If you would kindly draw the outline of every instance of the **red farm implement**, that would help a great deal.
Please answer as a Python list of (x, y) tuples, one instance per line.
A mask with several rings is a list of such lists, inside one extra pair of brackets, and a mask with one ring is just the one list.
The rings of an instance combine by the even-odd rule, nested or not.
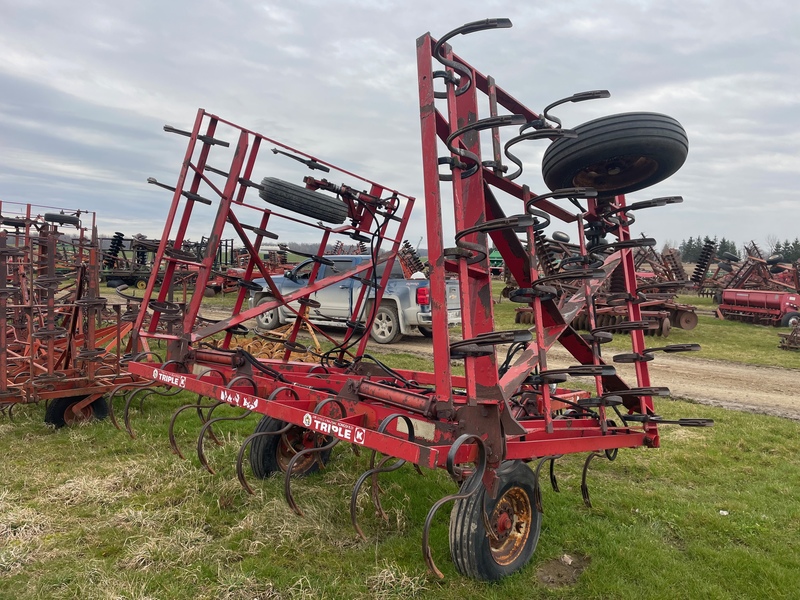
[[(123, 320), (120, 305), (109, 313), (106, 309), (106, 300), (99, 296), (99, 257), (94, 213), (11, 203), (0, 203), (0, 270), (4, 275), (0, 280), (0, 408), (11, 415), (16, 404), (47, 401), (46, 422), (59, 426), (94, 417), (104, 417), (108, 411), (104, 396), (116, 386), (134, 381), (132, 375), (120, 369), (121, 345), (134, 324)], [(40, 209), (58, 211), (39, 213)]]
[[(369, 330), (411, 214), (414, 199), (201, 110), (188, 132), (189, 144), (178, 180), (174, 192), (156, 262), (164, 268), (164, 284), (156, 296), (152, 279), (145, 292), (133, 341), (165, 341), (166, 358), (145, 351), (128, 364), (130, 372), (172, 392), (188, 390), (210, 400), (181, 407), (178, 411), (229, 404), (262, 419), (240, 448), (236, 469), (245, 488), (244, 457), (257, 477), (284, 473), (286, 497), (295, 512), (302, 513), (292, 494), (291, 475), (310, 473), (326, 463), (333, 446), (341, 441), (373, 451), (369, 467), (354, 483), (351, 519), (360, 536), (356, 498), (369, 480), (376, 511), (382, 512), (377, 477), (409, 462), (418, 467), (447, 469), (458, 488), (432, 505), (423, 528), (422, 550), (430, 570), (439, 575), (428, 540), (434, 515), (445, 503), (454, 502), (450, 524), (450, 552), (459, 573), (482, 580), (499, 579), (523, 567), (531, 558), (540, 533), (542, 508), (539, 474), (544, 464), (552, 465), (563, 454), (586, 453), (581, 486), (586, 503), (591, 506), (585, 477), (592, 458), (615, 459), (620, 448), (659, 447), (659, 424), (710, 425), (708, 420), (664, 421), (656, 413), (652, 397), (668, 395), (668, 389), (651, 385), (647, 364), (657, 353), (698, 350), (691, 344), (647, 348), (642, 331), (651, 325), (641, 318), (633, 251), (651, 241), (631, 238), (632, 211), (676, 203), (679, 197), (627, 203), (625, 196), (666, 178), (681, 166), (688, 146), (683, 128), (672, 118), (652, 113), (613, 115), (567, 130), (550, 111), (559, 104), (609, 96), (606, 91), (577, 94), (535, 113), (455, 54), (447, 42), (455, 35), (511, 26), (506, 18), (468, 24), (435, 41), (428, 33), (417, 40), (417, 55), (432, 321), (433, 367), (431, 373), (392, 369), (365, 353)], [(181, 307), (165, 296), (177, 264), (196, 262), (200, 290), (211, 273), (213, 243), (201, 260), (183, 254), (181, 244), (193, 218), (214, 220), (209, 240), (220, 239), (225, 227), (232, 228), (250, 255), (232, 317), (198, 327), (199, 296)], [(326, 264), (325, 248), (341, 239), (369, 244), (372, 260), (355, 269), (318, 278), (315, 268), (305, 286), (282, 297), (260, 257), (260, 245), (290, 222), (294, 240), (311, 233), (320, 245), (312, 260)], [(347, 331), (315, 365), (291, 361), (292, 352), (304, 348), (297, 336), (318, 304), (314, 296), (348, 278), (362, 282), (351, 316), (341, 316)], [(634, 363), (636, 382), (626, 384), (603, 355), (601, 346), (613, 336), (596, 321), (592, 296), (617, 268), (623, 276), (614, 301), (625, 310), (632, 351), (612, 356), (612, 361)], [(249, 320), (282, 304), (297, 314), (281, 359), (261, 360), (231, 346), (232, 337), (247, 335)], [(532, 308), (532, 328), (495, 331), (488, 255), (490, 238), (519, 287), (509, 299)], [(556, 222), (575, 229), (578, 252), (564, 271), (540, 276), (535, 236)], [(511, 148), (537, 141), (547, 143), (542, 170), (551, 192), (538, 195), (520, 180), (524, 165)], [(462, 338), (448, 337), (446, 275), (455, 273), (461, 283)], [(574, 367), (548, 368), (547, 352), (557, 342), (574, 356)], [(300, 178), (291, 167), (325, 171), (327, 179), (305, 176), (305, 187), (263, 175), (279, 172), (293, 182)], [(251, 288), (272, 290), (274, 302), (248, 308), (244, 305)], [(571, 377), (589, 378), (594, 393), (570, 392), (558, 386)], [(205, 414), (198, 441), (200, 459), (209, 470), (202, 442), (220, 420)], [(588, 308), (589, 333), (579, 334), (570, 323), (583, 307)], [(491, 158), (484, 161), (481, 132), (485, 132)], [(168, 334), (158, 327), (165, 317), (173, 324)], [(453, 361), (463, 364), (464, 375), (454, 375)]]

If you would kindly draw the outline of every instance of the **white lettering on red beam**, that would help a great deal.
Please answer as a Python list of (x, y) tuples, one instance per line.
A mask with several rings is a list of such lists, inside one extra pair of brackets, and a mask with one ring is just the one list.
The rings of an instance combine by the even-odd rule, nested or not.
[[(222, 388), (218, 393), (218, 397), (221, 401), (250, 410), (256, 410), (259, 403), (259, 398)], [(186, 389), (186, 385), (187, 377), (183, 375), (178, 375), (162, 371), (158, 369), (153, 369), (152, 378), (156, 381), (170, 385)]]
[(365, 429), (350, 424), (328, 419), (319, 415), (310, 413), (306, 413), (303, 418), (303, 423), (305, 427), (312, 428), (320, 433), (337, 437), (345, 441), (358, 444), (363, 445), (365, 441)]

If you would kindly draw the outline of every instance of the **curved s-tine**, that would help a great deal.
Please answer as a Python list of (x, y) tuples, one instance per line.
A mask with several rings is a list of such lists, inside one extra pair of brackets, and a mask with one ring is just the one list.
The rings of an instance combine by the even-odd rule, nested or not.
[(117, 394), (119, 394), (123, 389), (132, 388), (140, 389), (154, 385), (155, 382), (146, 382), (142, 383), (126, 383), (116, 386), (110, 393), (107, 398), (107, 402), (109, 410), (109, 416), (113, 426), (119, 430), (122, 430), (116, 418), (113, 406), (113, 402)]
[(168, 433), (171, 447), (174, 453), (183, 459), (185, 458), (178, 446), (176, 438), (174, 434), (174, 428), (177, 419), (181, 412), (190, 409), (195, 408), (201, 416), (201, 422), (205, 423), (205, 421), (202, 417), (202, 408), (211, 408), (216, 405), (209, 404), (205, 405), (200, 403), (199, 402), (204, 396), (198, 394), (198, 403), (184, 405), (175, 410), (171, 418), (168, 430)]
[(209, 430), (213, 423), (221, 421), (232, 421), (241, 420), (251, 415), (253, 411), (247, 410), (246, 412), (240, 415), (232, 417), (220, 417), (208, 420), (202, 427), (198, 435), (197, 448), (197, 452), (200, 463), (204, 466), (209, 473), (214, 474), (216, 473), (210, 466), (205, 455), (203, 444), (205, 437), (206, 431)]
[(448, 502), (467, 498), (477, 493), (483, 484), (483, 476), (487, 467), (487, 458), (485, 444), (481, 438), (473, 434), (463, 434), (455, 442), (448, 453), (447, 460), (447, 469), (453, 479), (457, 476), (455, 470), (455, 456), (462, 445), (469, 441), (474, 441), (478, 449), (478, 459), (476, 469), (472, 476), (464, 482), (459, 493), (447, 495), (435, 503), (428, 512), (423, 529), (422, 548), (425, 561), (430, 571), (441, 580), (444, 576), (434, 563), (429, 542), (430, 529), (435, 514), (441, 506)]
[(540, 484), (539, 482), (540, 472), (544, 462), (550, 460), (552, 465), (554, 461), (563, 455), (551, 455), (543, 457), (539, 460), (535, 469), (534, 470), (535, 485), (534, 486), (534, 501), (538, 512), (543, 513), (542, 497)]
[(592, 508), (592, 505), (588, 488), (586, 481), (589, 465), (592, 459), (595, 457), (603, 456), (603, 454), (597, 452), (593, 452), (588, 455), (583, 468), (581, 486), (581, 491), (583, 499), (585, 504), (588, 508)]
[(284, 491), (287, 502), (295, 513), (300, 516), (304, 516), (304, 514), (295, 501), (291, 489), (291, 476), (296, 462), (301, 458), (305, 456), (316, 452), (321, 453), (334, 447), (339, 442), (339, 438), (334, 438), (328, 443), (319, 447), (306, 448), (294, 455), (288, 464), (284, 479)]
[(243, 468), (243, 460), (246, 449), (255, 438), (263, 436), (276, 435), (282, 435), (290, 430), (294, 425), (288, 422), (284, 427), (276, 431), (256, 432), (245, 438), (241, 445), (237, 455), (236, 468), (238, 480), (244, 489), (250, 494), (254, 494), (254, 491), (249, 484), (246, 479)]
[(552, 489), (556, 492), (560, 492), (556, 475), (555, 476), (554, 466), (557, 456), (550, 458), (549, 472), (549, 476)]

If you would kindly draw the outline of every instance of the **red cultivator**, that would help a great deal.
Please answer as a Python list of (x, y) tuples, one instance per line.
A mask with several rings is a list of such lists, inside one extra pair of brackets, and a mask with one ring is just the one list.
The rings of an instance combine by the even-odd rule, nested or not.
[[(250, 466), (257, 478), (283, 472), (287, 499), (296, 512), (302, 513), (291, 492), (291, 475), (310, 473), (325, 465), (335, 444), (341, 441), (373, 451), (369, 467), (354, 484), (351, 518), (359, 535), (355, 497), (369, 479), (375, 508), (382, 513), (377, 476), (409, 462), (418, 467), (445, 468), (460, 488), (431, 506), (423, 532), (423, 552), (430, 569), (439, 576), (427, 539), (436, 510), (452, 500), (449, 546), (458, 572), (479, 579), (498, 579), (526, 565), (535, 549), (541, 527), (540, 469), (549, 462), (554, 488), (553, 463), (564, 454), (587, 453), (581, 490), (590, 506), (586, 474), (593, 457), (616, 458), (618, 449), (659, 445), (658, 424), (667, 422), (655, 413), (652, 397), (668, 395), (667, 388), (651, 386), (647, 365), (657, 352), (697, 350), (695, 344), (647, 348), (642, 331), (651, 325), (641, 317), (632, 250), (653, 241), (631, 238), (632, 211), (679, 202), (680, 198), (661, 198), (628, 204), (624, 196), (665, 179), (680, 167), (688, 149), (684, 131), (671, 117), (649, 113), (616, 114), (568, 130), (549, 112), (559, 104), (605, 97), (607, 92), (576, 94), (536, 114), (454, 54), (446, 42), (455, 35), (511, 26), (502, 19), (468, 24), (437, 41), (424, 34), (417, 43), (434, 354), (432, 373), (392, 369), (365, 353), (367, 336), (411, 212), (413, 199), (201, 110), (189, 132), (189, 144), (156, 260), (164, 269), (164, 284), (156, 297), (151, 278), (136, 325), (135, 341), (166, 340), (166, 360), (147, 351), (129, 364), (130, 372), (174, 391), (188, 390), (210, 399), (178, 410), (212, 408), (224, 403), (264, 416), (239, 450), (238, 474), (246, 489), (243, 461), (249, 447)], [(197, 290), (211, 274), (212, 243), (201, 261), (180, 251), (191, 220), (202, 216), (211, 212), (211, 241), (220, 239), (225, 226), (233, 229), (250, 255), (232, 317), (198, 327), (199, 294), (183, 307), (168, 301), (167, 291), (176, 266), (191, 261), (198, 270)], [(262, 241), (289, 221), (299, 241), (303, 226), (321, 241), (312, 260), (326, 265), (325, 248), (342, 238), (370, 244), (372, 262), (318, 279), (315, 267), (305, 286), (282, 297), (259, 253)], [(319, 306), (316, 295), (348, 278), (362, 282), (349, 313), (340, 317), (347, 333), (313, 365), (291, 361), (291, 352), (305, 348), (297, 337)], [(594, 292), (619, 267), (623, 285), (612, 300), (626, 311), (632, 349), (611, 359), (635, 364), (636, 382), (628, 385), (602, 357), (601, 347), (612, 335), (596, 322), (593, 301)], [(281, 360), (259, 360), (243, 350), (229, 350), (233, 336), (247, 335), (249, 320), (283, 304), (297, 315)], [(530, 307), (535, 318), (530, 329), (495, 331), (488, 256), (490, 237), (519, 286), (510, 299)], [(554, 274), (542, 275), (534, 237), (556, 221), (575, 230), (580, 250)], [(542, 169), (551, 193), (537, 195), (520, 182), (524, 164), (510, 149), (537, 139), (548, 144)], [(453, 342), (447, 334), (447, 273), (459, 276), (463, 337)], [(329, 171), (328, 180), (305, 176), (303, 187), (267, 176), (259, 184), (254, 177), (280, 170), (296, 181), (290, 167)], [(549, 369), (547, 351), (558, 342), (576, 358), (574, 367)], [(595, 393), (573, 393), (558, 386), (572, 376), (592, 380)], [(245, 302), (251, 289), (270, 289), (275, 301), (246, 309)], [(570, 323), (583, 306), (589, 311), (590, 333), (580, 335)], [(204, 465), (203, 440), (218, 420), (203, 413), (198, 450)], [(448, 201), (453, 204), (455, 240), (446, 236), (442, 218)], [(482, 160), (481, 131), (491, 143), (492, 160)], [(521, 126), (504, 144), (500, 140), (511, 125)], [(679, 420), (680, 425), (709, 425), (707, 420)], [(454, 375), (452, 362), (461, 361), (465, 375)], [(167, 334), (159, 325), (166, 319), (171, 325)]]
[[(38, 214), (38, 210), (53, 208), (3, 203), (0, 236), (0, 271), (5, 275), (0, 280), (0, 409), (11, 414), (16, 404), (48, 401), (45, 421), (58, 426), (93, 417), (104, 417), (107, 411), (104, 395), (117, 385), (133, 381), (132, 375), (120, 369), (121, 342), (133, 325), (122, 321), (119, 307), (110, 316), (104, 313), (106, 302), (98, 293), (99, 269), (97, 238), (94, 226), (94, 214), (83, 211), (49, 212)], [(89, 228), (82, 225), (81, 216), (92, 218)]]

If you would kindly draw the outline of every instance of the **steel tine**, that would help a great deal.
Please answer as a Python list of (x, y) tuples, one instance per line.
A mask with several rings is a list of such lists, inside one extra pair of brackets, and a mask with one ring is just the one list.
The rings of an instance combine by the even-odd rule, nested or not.
[(561, 457), (563, 455), (553, 455), (549, 456), (546, 456), (540, 459), (537, 463), (537, 465), (534, 471), (535, 484), (534, 489), (534, 499), (537, 511), (543, 514), (542, 496), (540, 482), (540, 472), (543, 465), (547, 460), (553, 461), (556, 459)]
[(590, 463), (593, 458), (599, 456), (603, 456), (603, 454), (597, 452), (593, 452), (588, 455), (586, 460), (584, 464), (582, 476), (581, 489), (582, 496), (585, 504), (588, 508), (592, 508), (592, 505), (588, 488), (586, 481), (588, 469)]
[[(194, 404), (189, 404), (179, 407), (173, 414), (171, 418), (168, 430), (170, 444), (174, 453), (184, 460), (185, 457), (178, 447), (177, 440), (174, 433), (174, 429), (177, 419), (181, 412), (194, 408), (198, 409), (198, 411), (203, 408), (209, 408), (213, 405), (205, 405), (198, 403)], [(200, 395), (197, 400), (203, 397)]]
[(127, 392), (129, 388), (142, 388), (151, 386), (152, 382), (147, 382), (143, 383), (137, 384), (128, 383), (122, 384), (115, 387), (108, 396), (108, 400), (109, 416), (112, 423), (118, 430), (122, 429), (116, 418), (113, 406), (113, 402), (117, 394), (119, 394), (124, 388)]
[[(249, 416), (253, 412), (249, 410), (240, 415), (231, 417), (220, 417), (213, 419), (209, 419), (202, 427), (198, 436), (197, 447), (197, 452), (199, 460), (209, 473), (214, 474), (216, 473), (210, 466), (204, 452), (203, 442), (205, 438), (206, 431), (210, 431), (211, 425), (216, 422), (223, 421), (230, 421), (241, 420)], [(212, 412), (218, 405), (211, 408)]]
[(455, 442), (448, 453), (447, 462), (447, 468), (452, 477), (455, 477), (455, 457), (459, 448), (468, 441), (474, 441), (479, 448), (478, 465), (474, 473), (463, 485), (459, 493), (447, 495), (435, 503), (429, 511), (423, 527), (422, 546), (424, 560), (430, 571), (439, 579), (444, 579), (443, 575), (434, 562), (429, 542), (430, 530), (434, 516), (440, 507), (448, 502), (468, 498), (478, 492), (483, 484), (482, 479), (487, 467), (485, 445), (477, 435), (469, 434), (463, 434)]
[(329, 443), (319, 447), (306, 448), (295, 454), (288, 464), (284, 479), (284, 492), (288, 503), (294, 512), (300, 516), (304, 516), (304, 514), (295, 501), (291, 489), (291, 478), (293, 469), (296, 462), (302, 457), (312, 453), (325, 451), (333, 448), (339, 442), (339, 438), (334, 438)]
[(556, 492), (560, 492), (557, 479), (555, 474), (554, 467), (555, 462), (556, 458), (550, 458), (549, 475), (552, 489)]
[(290, 430), (294, 425), (288, 422), (286, 426), (277, 431), (271, 432), (256, 432), (245, 438), (241, 445), (237, 455), (236, 468), (238, 480), (242, 486), (249, 494), (253, 495), (254, 491), (247, 481), (244, 472), (243, 465), (244, 455), (247, 448), (255, 438), (262, 436), (275, 435), (281, 435)]

